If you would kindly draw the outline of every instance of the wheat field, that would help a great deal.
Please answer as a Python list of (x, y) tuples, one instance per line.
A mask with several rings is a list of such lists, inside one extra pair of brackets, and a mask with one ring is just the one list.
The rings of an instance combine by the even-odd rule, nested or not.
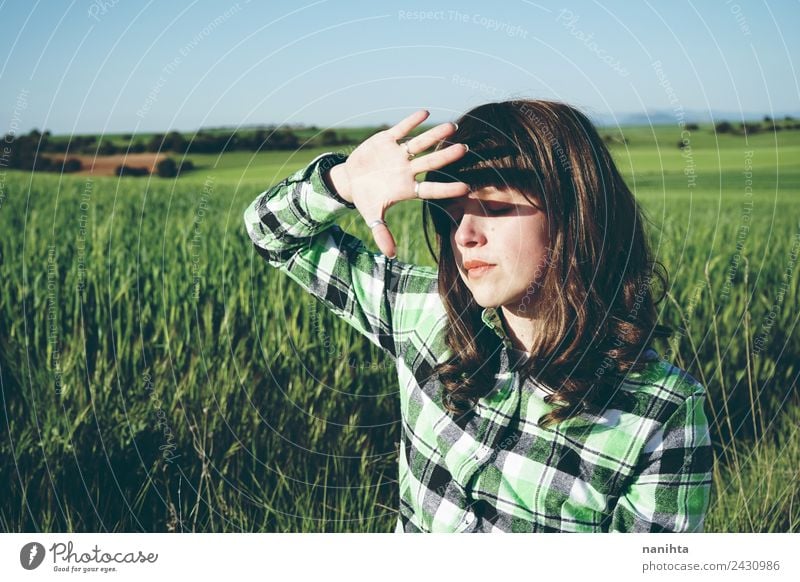
[[(0, 171), (0, 386), (4, 416), (0, 474), (7, 490), (0, 505), (0, 531), (382, 532), (394, 530), (397, 503), (396, 444), (399, 439), (399, 405), (392, 361), (255, 254), (242, 222), (242, 212), (258, 194), (323, 151), (191, 156), (197, 170), (178, 179), (85, 177)], [(659, 306), (662, 321), (677, 332), (660, 351), (707, 386), (716, 465), (706, 532), (787, 532), (800, 530), (800, 428), (798, 304), (800, 233), (800, 131), (718, 135), (708, 126), (693, 131), (688, 147), (678, 148), (678, 126), (623, 128), (624, 143), (612, 129), (606, 132), (620, 168), (647, 212), (653, 246), (671, 276), (667, 297)], [(409, 202), (389, 209), (401, 261), (434, 264), (419, 240), (421, 217), (419, 203)], [(368, 231), (355, 214), (342, 220), (342, 227), (367, 241)]]

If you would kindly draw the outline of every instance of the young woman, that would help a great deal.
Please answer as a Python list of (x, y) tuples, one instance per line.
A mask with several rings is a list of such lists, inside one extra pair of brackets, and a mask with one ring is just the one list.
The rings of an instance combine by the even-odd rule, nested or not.
[[(402, 142), (429, 114), (422, 110), (366, 140), (349, 155), (326, 153), (258, 197), (245, 212), (246, 226), (258, 252), (395, 359), (400, 387), (402, 426), (399, 459), (400, 507), (396, 531), (417, 532), (699, 532), (709, 503), (713, 460), (702, 386), (689, 375), (660, 358), (651, 343), (670, 332), (656, 323), (654, 282), (666, 282), (648, 247), (640, 211), (595, 128), (583, 114), (562, 103), (521, 100), (481, 105), (461, 117)], [(422, 199), (426, 242), (436, 258), (437, 269), (399, 262), (384, 211), (395, 203)], [(371, 253), (358, 239), (342, 231), (332, 221), (355, 208), (367, 222), (382, 253)]]

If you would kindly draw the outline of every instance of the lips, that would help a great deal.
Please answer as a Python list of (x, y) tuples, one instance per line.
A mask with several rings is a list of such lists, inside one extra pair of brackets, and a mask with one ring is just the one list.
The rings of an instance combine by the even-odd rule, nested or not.
[(471, 279), (477, 279), (493, 269), (495, 265), (479, 260), (469, 260), (464, 263), (464, 268), (466, 269), (468, 277)]
[(495, 266), (492, 264), (484, 261), (478, 260), (469, 260), (464, 262), (464, 269), (469, 271), (474, 268), (477, 268), (491, 266)]

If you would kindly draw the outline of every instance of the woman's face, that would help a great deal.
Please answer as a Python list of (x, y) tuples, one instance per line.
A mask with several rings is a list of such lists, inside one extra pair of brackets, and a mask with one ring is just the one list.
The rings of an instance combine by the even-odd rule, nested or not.
[[(483, 307), (503, 307), (520, 316), (533, 313), (533, 304), (538, 298), (538, 290), (547, 263), (549, 242), (546, 213), (535, 206), (520, 193), (512, 189), (500, 190), (493, 186), (469, 192), (464, 196), (443, 201), (443, 205), (451, 219), (450, 242), (461, 278), (472, 293), (476, 303)], [(491, 266), (480, 267), (481, 262)]]

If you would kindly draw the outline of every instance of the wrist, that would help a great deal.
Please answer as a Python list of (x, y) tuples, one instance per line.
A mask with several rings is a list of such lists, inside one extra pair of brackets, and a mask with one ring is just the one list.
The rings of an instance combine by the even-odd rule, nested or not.
[(334, 166), (324, 174), (324, 178), (329, 187), (337, 193), (342, 199), (351, 204), (353, 203), (350, 191), (349, 177), (343, 162)]

